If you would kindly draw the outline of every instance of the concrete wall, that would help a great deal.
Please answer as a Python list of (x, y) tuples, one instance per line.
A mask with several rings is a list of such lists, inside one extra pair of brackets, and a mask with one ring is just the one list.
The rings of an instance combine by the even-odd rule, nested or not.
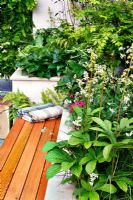
[[(46, 28), (51, 27), (55, 26), (53, 25), (58, 26), (60, 24), (60, 20), (58, 19), (68, 19), (66, 20), (71, 21), (71, 18), (69, 14), (69, 6), (67, 5), (70, 5), (68, 0), (63, 1), (63, 0), (58, 1), (54, 0), (38, 0), (37, 3), (37, 5), (34, 11), (33, 12), (33, 21), (35, 25), (36, 29)], [(51, 24), (50, 20), (50, 16), (51, 17), (53, 22)], [(56, 13), (59, 13), (57, 16)], [(49, 9), (50, 7), (50, 11)]]

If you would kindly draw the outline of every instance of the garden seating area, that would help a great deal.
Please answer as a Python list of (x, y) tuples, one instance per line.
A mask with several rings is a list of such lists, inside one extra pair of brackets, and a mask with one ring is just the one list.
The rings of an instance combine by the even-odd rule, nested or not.
[(58, 133), (60, 122), (60, 118), (48, 120), (44, 122), (30, 123), (23, 120), (24, 119), (17, 118), (17, 119), (13, 126), (4, 143), (0, 149), (0, 178), (1, 182), (0, 193), (0, 199), (3, 200), (21, 200), (35, 200), (35, 199), (39, 200), (43, 200), (44, 198), (47, 186), (46, 171), (50, 164), (49, 162), (44, 159), (45, 153), (42, 152), (42, 149), (46, 141), (56, 141)]
[(80, 200), (133, 200), (133, 0), (21, 0), (2, 0), (0, 4), (0, 117), (0, 199), (3, 200)]

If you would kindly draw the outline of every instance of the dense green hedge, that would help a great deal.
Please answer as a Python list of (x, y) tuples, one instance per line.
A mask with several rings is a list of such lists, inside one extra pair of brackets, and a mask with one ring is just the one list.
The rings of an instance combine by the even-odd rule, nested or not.
[(32, 11), (36, 4), (36, 0), (25, 0), (27, 1), (19, 0), (13, 0), (7, 1), (9, 0), (2, 0), (4, 1), (0, 1), (0, 70), (1, 76), (9, 76), (14, 72), (15, 68), (15, 62), (17, 54), (18, 51), (27, 44), (32, 38), (32, 30), (33, 26), (32, 21)]

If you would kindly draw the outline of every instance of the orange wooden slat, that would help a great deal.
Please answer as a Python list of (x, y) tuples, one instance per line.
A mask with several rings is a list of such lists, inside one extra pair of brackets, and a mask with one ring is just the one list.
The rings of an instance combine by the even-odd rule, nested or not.
[[(51, 164), (47, 161), (46, 161), (44, 166), (43, 173), (41, 178), (39, 187), (36, 200), (44, 200), (45, 195), (48, 181), (46, 177), (46, 172), (48, 168)], [(56, 122), (52, 136), (52, 141), (56, 141), (58, 134), (60, 123), (61, 119), (59, 118), (55, 120), (57, 121)], [(46, 151), (45, 154), (46, 156)]]
[(10, 186), (9, 186), (8, 190), (4, 199), (7, 200), (14, 200), (19, 199), (25, 182), (30, 169), (31, 164), (34, 157), (35, 152), (41, 135), (41, 131), (44, 125), (44, 122), (39, 122), (41, 123), (34, 123), (34, 126), (32, 130), (31, 134), (27, 143), (24, 151), (21, 158), (11, 182)]
[(30, 134), (33, 126), (34, 125), (28, 122), (25, 122), (24, 126), (19, 135), (14, 146), (13, 147), (3, 168), (1, 172), (0, 170), (1, 187), (0, 199), (3, 199), (4, 195), (5, 195), (6, 191), (14, 173), (20, 159), (23, 151), (24, 149)]
[(17, 118), (17, 119), (10, 131), (10, 135), (9, 133), (5, 141), (1, 147), (0, 150), (0, 171), (3, 168), (4, 164), (6, 161), (9, 155), (10, 151), (11, 151), (16, 140), (19, 134), (22, 129), (24, 124), (24, 120), (23, 120), (19, 118)]
[[(25, 184), (20, 200), (25, 200), (29, 199), (31, 200), (35, 200), (37, 193), (40, 181), (44, 166), (45, 161), (44, 158), (45, 153), (42, 152), (42, 149), (47, 140), (51, 140), (51, 132), (53, 132), (55, 126), (56, 120), (54, 119), (52, 120), (47, 120), (45, 126), (47, 129), (47, 130), (44, 134), (43, 132), (37, 149), (36, 154), (33, 161), (30, 171)], [(45, 188), (45, 185), (44, 186)]]

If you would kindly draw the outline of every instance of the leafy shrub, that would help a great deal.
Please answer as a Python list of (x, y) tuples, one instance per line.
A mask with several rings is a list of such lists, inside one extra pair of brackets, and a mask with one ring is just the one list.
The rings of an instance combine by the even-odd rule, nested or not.
[(17, 1), (11, 1), (3, 0), (5, 1), (0, 1), (0, 76), (5, 76), (9, 77), (15, 70), (16, 69), (15, 62), (17, 57), (18, 51), (29, 43), (32, 39), (32, 26), (33, 28), (32, 19), (32, 11), (36, 4), (36, 0), (29, 0), (25, 1), (25, 2), (21, 0)]
[(17, 92), (11, 92), (6, 94), (3, 99), (3, 102), (11, 102), (12, 104), (12, 106), (10, 110), (10, 117), (11, 119), (15, 119), (17, 116), (18, 109), (26, 107), (29, 107), (33, 105), (33, 104), (27, 96), (22, 92), (18, 90)]
[(133, 187), (133, 180), (131, 175), (133, 171), (132, 165), (133, 159), (133, 111), (132, 107), (133, 103), (133, 46), (129, 49), (128, 60), (130, 64), (129, 69), (125, 69), (121, 77), (117, 77), (113, 76), (112, 71), (108, 69), (108, 67), (104, 65), (99, 65), (96, 61), (97, 56), (92, 50), (90, 57), (90, 63), (86, 65), (86, 72), (85, 67), (81, 66), (74, 62), (69, 63), (70, 67), (73, 65), (75, 70), (75, 75), (69, 68), (66, 72), (66, 76), (70, 82), (60, 81), (58, 88), (64, 91), (65, 85), (68, 92), (68, 96), (64, 101), (64, 105), (70, 112), (70, 117), (71, 131), (68, 132), (69, 138), (70, 139), (58, 142), (47, 142), (44, 146), (43, 150), (48, 152), (44, 158), (53, 164), (47, 169), (47, 179), (51, 178), (61, 171), (66, 172), (66, 176), (62, 181), (62, 183), (71, 183), (75, 185), (74, 194), (78, 200), (98, 200), (102, 199), (113, 200), (127, 200), (132, 199)]

